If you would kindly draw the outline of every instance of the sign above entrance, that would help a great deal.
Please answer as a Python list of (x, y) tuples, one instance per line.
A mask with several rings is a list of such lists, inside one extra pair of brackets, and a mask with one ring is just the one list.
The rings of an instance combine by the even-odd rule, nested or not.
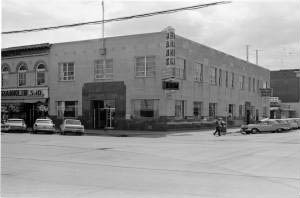
[(2, 89), (1, 91), (1, 95), (3, 99), (8, 99), (6, 98), (15, 99), (24, 98), (22, 99), (31, 98), (48, 98), (48, 87), (40, 87), (36, 88), (26, 88), (8, 89)]
[(273, 90), (272, 88), (261, 88), (260, 91), (262, 97), (271, 97), (272, 96)]

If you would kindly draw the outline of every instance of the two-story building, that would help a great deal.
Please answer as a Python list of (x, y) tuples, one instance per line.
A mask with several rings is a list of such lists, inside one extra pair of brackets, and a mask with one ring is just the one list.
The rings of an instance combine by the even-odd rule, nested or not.
[[(247, 122), (259, 119), (263, 117), (268, 117), (268, 100), (261, 96), (261, 88), (269, 88), (270, 75), (269, 70), (176, 35), (173, 28), (167, 28), (160, 32), (106, 38), (102, 39), (57, 43), (51, 45), (46, 64), (47, 78), (47, 86), (49, 86), (49, 98), (48, 103), (49, 115), (57, 119), (62, 119), (68, 117), (80, 117), (87, 128), (127, 128), (131, 124), (137, 124), (145, 122), (152, 123), (164, 121), (194, 121), (219, 117), (226, 117), (231, 120), (242, 120)], [(153, 128), (149, 124), (148, 129)]]
[(1, 89), (1, 111), (2, 119), (13, 118), (23, 118), (30, 127), (33, 124), (36, 118), (47, 114), (49, 94), (48, 80), (49, 58), (50, 44), (45, 44), (33, 45), (18, 47), (7, 48), (2, 50), (1, 54), (2, 58), (1, 73), (2, 84)]

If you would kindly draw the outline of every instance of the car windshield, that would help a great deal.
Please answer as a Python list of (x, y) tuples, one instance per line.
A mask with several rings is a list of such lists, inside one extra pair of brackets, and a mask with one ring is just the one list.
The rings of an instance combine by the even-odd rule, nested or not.
[(23, 123), (23, 120), (13, 119), (8, 119), (8, 121), (6, 122), (11, 123)]
[(53, 122), (50, 120), (36, 120), (36, 123), (42, 123), (51, 124)]
[(81, 125), (81, 122), (78, 120), (66, 120), (66, 124), (75, 125)]

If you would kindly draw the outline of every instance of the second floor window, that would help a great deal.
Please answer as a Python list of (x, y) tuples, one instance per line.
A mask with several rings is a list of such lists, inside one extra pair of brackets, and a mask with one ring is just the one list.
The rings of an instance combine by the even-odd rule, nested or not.
[(234, 88), (235, 80), (235, 76), (233, 71), (232, 73), (231, 84), (231, 88)]
[(210, 84), (215, 85), (217, 85), (217, 68), (213, 67), (210, 67)]
[(95, 63), (95, 79), (112, 79), (113, 77), (113, 60), (111, 59), (106, 59), (105, 62), (103, 58), (102, 60), (96, 60)]
[(18, 86), (25, 86), (26, 84), (26, 78), (27, 66), (24, 64), (23, 64), (19, 66), (18, 73)]
[(219, 86), (222, 86), (222, 69), (219, 69)]
[(36, 69), (36, 84), (39, 85), (44, 85), (46, 81), (46, 68), (44, 64), (39, 64)]
[(194, 81), (202, 82), (203, 80), (203, 64), (201, 63), (195, 63), (194, 68), (195, 66), (194, 70), (195, 74), (194, 72)]
[(155, 73), (155, 57), (153, 56), (145, 56), (141, 57), (136, 57), (135, 67), (136, 77), (153, 77)]
[(226, 71), (225, 74), (225, 85), (227, 89), (228, 87), (228, 71)]
[(59, 66), (59, 80), (64, 81), (70, 81), (75, 79), (74, 67), (74, 63), (72, 62), (69, 62), (65, 63), (60, 63)]
[(2, 87), (7, 86), (8, 83), (9, 67), (8, 65), (4, 65), (2, 68), (2, 72), (1, 75), (2, 79), (1, 77), (2, 83)]

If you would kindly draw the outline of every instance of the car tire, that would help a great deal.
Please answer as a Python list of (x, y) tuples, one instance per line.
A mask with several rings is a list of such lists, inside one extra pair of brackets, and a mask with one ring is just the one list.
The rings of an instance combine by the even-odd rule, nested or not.
[(251, 133), (255, 134), (259, 132), (259, 130), (255, 128), (254, 127), (251, 131)]
[(283, 131), (283, 129), (281, 128), (280, 128), (275, 131), (279, 133)]

